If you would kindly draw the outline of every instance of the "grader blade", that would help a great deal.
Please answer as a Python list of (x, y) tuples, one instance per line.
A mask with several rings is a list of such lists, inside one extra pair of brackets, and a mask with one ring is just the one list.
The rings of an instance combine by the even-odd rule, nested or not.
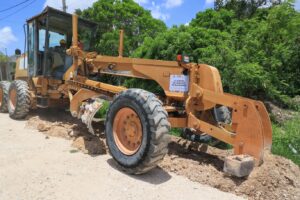
[(262, 102), (258, 101), (256, 101), (255, 104), (256, 104), (256, 108), (259, 113), (261, 117), (264, 133), (263, 132), (264, 140), (264, 148), (267, 149), (271, 150), (272, 142), (272, 131), (271, 122), (267, 111), (266, 108)]
[[(227, 130), (222, 127), (218, 127), (199, 119), (193, 114), (189, 112), (188, 123), (188, 127), (193, 128), (201, 132), (204, 132), (216, 138), (229, 144), (233, 145), (235, 155), (248, 155), (253, 156), (256, 160), (257, 165), (261, 164), (263, 161), (264, 150), (270, 150), (272, 142), (272, 134), (271, 123), (267, 112), (265, 107), (262, 102), (252, 100), (236, 96), (230, 95), (223, 95), (223, 99), (230, 98), (235, 100), (232, 107), (232, 120), (231, 127)], [(217, 103), (221, 105), (221, 103)]]
[[(188, 99), (186, 101), (186, 108), (188, 115), (188, 127), (196, 129), (200, 132), (204, 132), (220, 140), (233, 145), (235, 155), (240, 155), (244, 154), (252, 156), (256, 159), (256, 164), (261, 164), (263, 160), (264, 151), (271, 148), (272, 140), (272, 131), (270, 119), (265, 107), (262, 102), (230, 94), (224, 93), (222, 89), (222, 85), (219, 73), (215, 67), (201, 64), (199, 65), (191, 65), (191, 71), (190, 90)], [(232, 109), (232, 121), (229, 128), (219, 127), (209, 123), (202, 119), (197, 118), (197, 112), (208, 110), (217, 105), (221, 105), (226, 106)]]
[(233, 98), (237, 98), (242, 100), (246, 102), (250, 102), (250, 103), (254, 104), (255, 108), (259, 115), (259, 118), (263, 127), (262, 130), (263, 130), (264, 144), (264, 149), (271, 149), (272, 141), (272, 128), (270, 119), (267, 111), (265, 106), (262, 101), (257, 101), (242, 97), (229, 94), (224, 94)]
[(264, 115), (264, 110), (260, 107), (261, 111), (259, 111), (256, 102), (251, 100), (241, 99), (233, 110), (232, 117), (232, 127), (236, 134), (233, 146), (234, 146), (234, 153), (238, 155), (243, 154), (251, 155), (256, 158), (257, 164), (261, 164), (263, 160), (263, 155), (266, 148), (269, 141), (269, 132), (272, 127), (266, 123), (270, 120), (268, 118), (266, 119)]

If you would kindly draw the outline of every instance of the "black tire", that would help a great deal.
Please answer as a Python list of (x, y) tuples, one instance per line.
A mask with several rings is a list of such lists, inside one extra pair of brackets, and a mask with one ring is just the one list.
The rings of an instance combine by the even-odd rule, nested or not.
[[(112, 156), (127, 174), (142, 174), (156, 167), (168, 152), (168, 144), (170, 141), (170, 135), (168, 134), (170, 130), (170, 124), (168, 121), (168, 114), (163, 107), (161, 101), (153, 94), (144, 90), (138, 89), (129, 89), (118, 94), (108, 109), (105, 127), (106, 138), (108, 147)], [(142, 139), (140, 147), (135, 154), (129, 156), (122, 153), (122, 151), (118, 148), (113, 135), (113, 125), (114, 119), (119, 110), (126, 107), (134, 110), (140, 119), (142, 127)]]
[[(9, 89), (9, 94), (8, 109), (10, 117), (14, 119), (22, 119), (26, 117), (29, 111), (30, 107), (30, 95), (29, 88), (27, 82), (20, 80), (16, 80), (12, 82)], [(11, 98), (11, 93), (15, 91), (16, 93), (16, 97), (14, 101)]]
[(1, 81), (0, 84), (0, 88), (2, 96), (1, 94), (0, 97), (0, 112), (3, 113), (7, 113), (8, 111), (7, 103), (8, 101), (8, 94), (9, 90), (10, 82), (6, 81)]

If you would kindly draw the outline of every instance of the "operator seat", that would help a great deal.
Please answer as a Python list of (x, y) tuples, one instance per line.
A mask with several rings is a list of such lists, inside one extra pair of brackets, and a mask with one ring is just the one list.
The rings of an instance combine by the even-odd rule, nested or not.
[(68, 69), (68, 68), (72, 66), (73, 59), (72, 58), (72, 57), (66, 54), (66, 50), (62, 48), (60, 46), (56, 46), (52, 52), (53, 61), (52, 64), (52, 74), (56, 80), (62, 80), (63, 78), (63, 76)]

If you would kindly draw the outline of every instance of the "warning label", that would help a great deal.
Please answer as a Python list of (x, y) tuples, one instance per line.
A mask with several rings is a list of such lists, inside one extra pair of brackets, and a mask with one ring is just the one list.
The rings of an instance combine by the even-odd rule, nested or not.
[(189, 86), (189, 77), (185, 75), (170, 75), (170, 83), (169, 90), (172, 92), (188, 92)]

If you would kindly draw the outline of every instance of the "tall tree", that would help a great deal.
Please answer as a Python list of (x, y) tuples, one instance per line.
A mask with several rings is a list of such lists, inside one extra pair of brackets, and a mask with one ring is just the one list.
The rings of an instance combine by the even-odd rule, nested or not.
[(142, 7), (132, 0), (99, 0), (93, 4), (93, 6), (83, 11), (77, 10), (77, 13), (83, 17), (94, 21), (100, 24), (97, 33), (98, 37), (98, 41), (96, 43), (96, 48), (100, 53), (108, 55), (118, 55), (118, 37), (120, 29), (124, 29), (125, 35), (125, 44), (124, 55), (128, 56), (137, 48), (143, 43), (145, 37), (155, 37), (159, 33), (166, 31), (166, 25), (162, 21), (153, 18), (150, 11), (146, 10)]
[(256, 11), (259, 8), (265, 6), (272, 6), (277, 5), (282, 3), (282, 0), (215, 0), (214, 5), (215, 10), (219, 10), (223, 8), (230, 10), (233, 10), (239, 18), (248, 17), (252, 16)]

